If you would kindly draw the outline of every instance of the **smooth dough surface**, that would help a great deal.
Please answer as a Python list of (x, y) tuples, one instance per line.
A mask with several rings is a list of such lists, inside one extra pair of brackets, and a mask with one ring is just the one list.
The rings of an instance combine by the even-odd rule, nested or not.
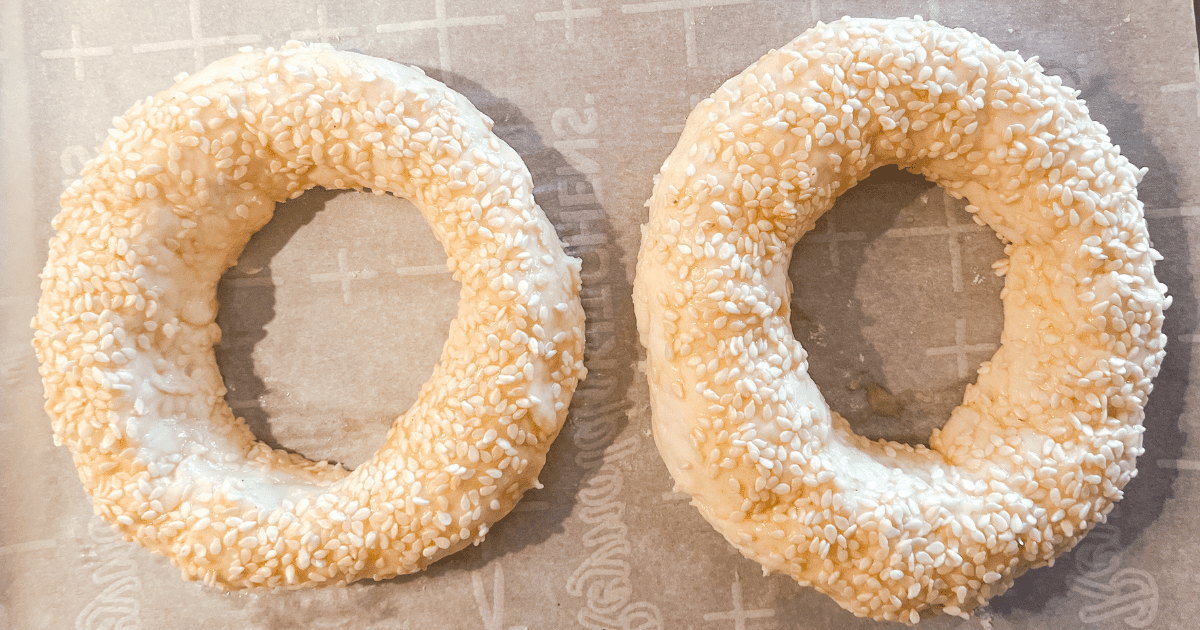
[[(491, 121), (461, 96), (414, 68), (367, 56), (293, 42), (280, 50), (248, 51), (215, 63), (117, 117), (99, 154), (64, 195), (42, 280), (43, 296), (33, 326), (56, 443), (68, 445), (95, 509), (126, 537), (170, 558), (187, 577), (225, 588), (308, 586), (411, 573), (483, 536), (536, 483), (546, 452), (562, 425), (575, 384), (583, 377), (583, 312), (578, 298), (580, 261), (565, 255), (553, 227), (533, 200), (531, 176), (518, 155), (491, 132)], [(217, 282), (255, 231), (269, 221), (277, 203), (315, 186), (389, 192), (414, 202), (445, 249), (462, 297), (439, 363), (410, 410), (396, 420), (379, 452), (352, 471), (266, 446), (230, 411), (212, 349), (222, 333), (215, 323)]]
[[(1164, 355), (1163, 312), (1170, 302), (1152, 270), (1155, 259), (1135, 187), (1143, 173), (1120, 155), (1074, 91), (1015, 53), (1002, 51), (974, 33), (917, 20), (846, 19), (810, 30), (778, 51), (772, 51), (696, 107), (656, 183), (637, 267), (634, 299), (641, 339), (647, 349), (655, 439), (673, 477), (709, 522), (746, 556), (822, 591), (857, 615), (909, 623), (939, 611), (962, 616), (1006, 589), (1026, 570), (1050, 563), (1105, 517), (1136, 470), (1146, 400)], [(972, 203), (967, 209), (1006, 243), (1006, 258), (995, 266), (1005, 277), (1002, 344), (928, 448), (861, 438), (827, 405), (808, 373), (807, 353), (791, 334), (788, 267), (793, 246), (840, 194), (885, 163), (915, 171)]]

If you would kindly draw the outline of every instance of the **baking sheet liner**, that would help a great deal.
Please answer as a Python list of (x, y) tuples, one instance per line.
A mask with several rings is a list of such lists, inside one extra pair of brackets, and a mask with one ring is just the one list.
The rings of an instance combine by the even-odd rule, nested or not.
[[(1020, 50), (1079, 90), (1130, 161), (1151, 169), (1140, 187), (1155, 244), (1165, 257), (1157, 271), (1175, 299), (1167, 318), (1168, 354), (1148, 408), (1141, 471), (1110, 518), (1053, 567), (1031, 572), (971, 621), (945, 617), (921, 622), (927, 628), (1192, 628), (1200, 614), (1195, 582), (1200, 575), (1200, 539), (1194, 534), (1200, 491), (1197, 304), (1195, 275), (1200, 227), (1200, 73), (1191, 5), (1181, 1), (1012, 4), (981, 2), (841, 2), (541, 0), (503, 3), (466, 0), (226, 3), (179, 0), (156, 2), (83, 0), (3, 4), (2, 44), (3, 302), (0, 510), (0, 628), (480, 628), (484, 630), (874, 628), (888, 625), (852, 617), (823, 596), (743, 559), (676, 493), (654, 447), (630, 295), (644, 201), (693, 104), (750, 63), (818, 22), (843, 16), (922, 16), (981, 33), (1003, 48)], [(419, 66), (464, 94), (496, 121), (496, 131), (520, 153), (533, 173), (536, 197), (583, 268), (589, 377), (577, 392), (566, 427), (552, 448), (542, 482), (485, 540), (417, 575), (310, 591), (222, 593), (180, 580), (170, 563), (118, 538), (92, 511), (66, 450), (53, 447), (28, 330), (58, 195), (99, 144), (112, 118), (136, 101), (244, 45), (277, 46), (295, 37)], [(458, 298), (439, 246), (412, 206), (398, 198), (317, 189), (281, 206), (219, 285), (221, 342), (216, 351), (232, 404), (264, 441), (308, 455), (357, 465), (379, 447), (391, 420), (407, 407), (436, 361)], [(794, 251), (793, 331), (811, 352), (814, 376), (829, 400), (864, 435), (920, 442), (943, 422), (1000, 338), (1000, 280), (990, 272), (1002, 245), (939, 188), (896, 169), (882, 169), (846, 194)]]

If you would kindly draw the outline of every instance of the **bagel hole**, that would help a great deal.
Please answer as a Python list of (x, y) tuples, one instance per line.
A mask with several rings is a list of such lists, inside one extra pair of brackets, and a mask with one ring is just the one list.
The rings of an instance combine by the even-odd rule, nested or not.
[(993, 273), (991, 265), (1004, 256), (1002, 244), (991, 229), (977, 225), (965, 210), (966, 200), (957, 200), (921, 176), (889, 166), (880, 168), (842, 195), (794, 249), (789, 274), (793, 284), (791, 323), (796, 339), (809, 351), (810, 373), (831, 408), (847, 419), (855, 433), (868, 438), (928, 445), (933, 430), (944, 425), (974, 379), (980, 363), (989, 359), (999, 345), (1003, 316), (999, 295), (1004, 280)]
[(394, 196), (316, 188), (293, 200), (278, 204), (272, 220), (251, 238), (236, 264), (225, 272), (218, 286), (218, 317), (223, 339), (214, 352), (228, 391), (225, 400), (258, 438), (269, 445), (352, 468), (369, 459), (383, 444), (390, 425), (412, 404), (437, 363), (458, 305), (460, 287), (447, 270), (445, 252), (413, 204)]

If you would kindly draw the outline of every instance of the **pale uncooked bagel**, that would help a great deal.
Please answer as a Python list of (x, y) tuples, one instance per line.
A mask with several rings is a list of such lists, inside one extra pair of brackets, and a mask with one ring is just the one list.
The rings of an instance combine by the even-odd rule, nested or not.
[[(709, 521), (746, 556), (826, 593), (856, 615), (915, 623), (927, 610), (963, 615), (1010, 586), (1017, 576), (1071, 548), (1118, 500), (1141, 452), (1143, 408), (1163, 356), (1162, 312), (1170, 302), (1152, 270), (1155, 259), (1135, 187), (1142, 173), (1120, 155), (1074, 92), (1016, 53), (1004, 52), (973, 33), (918, 20), (846, 20), (813, 28), (780, 50), (769, 53), (696, 107), (656, 183), (637, 267), (634, 299), (642, 343), (647, 347), (655, 439), (673, 477)], [(972, 201), (968, 209), (1006, 240), (1003, 343), (928, 448), (863, 439), (827, 406), (807, 372), (807, 354), (791, 333), (787, 268), (793, 246), (840, 194), (883, 164), (899, 164)]]
[[(290, 43), (280, 51), (248, 52), (220, 61), (118, 117), (100, 154), (64, 194), (43, 278), (35, 338), (56, 443), (68, 445), (98, 514), (115, 523), (123, 535), (176, 562), (185, 576), (225, 588), (307, 586), (410, 573), (475, 541), (533, 485), (562, 423), (575, 385), (583, 376), (583, 313), (578, 299), (579, 261), (565, 255), (554, 230), (532, 197), (532, 180), (520, 157), (490, 131), (491, 123), (463, 97), (411, 67), (329, 48)], [(270, 220), (276, 203), (314, 186), (387, 191), (412, 201), (431, 224), (463, 292), (440, 362), (412, 408), (395, 422), (382, 449), (352, 472), (265, 446), (230, 411), (212, 349), (221, 336), (215, 320), (217, 282), (254, 232)]]

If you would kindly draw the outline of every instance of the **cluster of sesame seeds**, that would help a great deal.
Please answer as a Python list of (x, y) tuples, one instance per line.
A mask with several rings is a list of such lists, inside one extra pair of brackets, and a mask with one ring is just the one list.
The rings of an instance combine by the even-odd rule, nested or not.
[[(118, 116), (99, 155), (64, 194), (42, 281), (43, 294), (33, 328), (56, 443), (68, 445), (98, 514), (115, 524), (125, 537), (171, 558), (187, 577), (225, 588), (306, 586), (415, 572), (484, 535), (536, 481), (550, 443), (559, 431), (576, 383), (583, 378), (583, 314), (578, 298), (580, 262), (565, 255), (553, 228), (533, 200), (531, 177), (518, 155), (490, 132), (491, 122), (461, 96), (412, 68), (365, 56), (291, 42), (281, 50), (250, 51), (216, 63)], [(411, 409), (397, 420), (379, 453), (353, 471), (265, 446), (228, 407), (211, 347), (219, 338), (214, 286), (254, 232), (269, 220), (276, 203), (317, 185), (395, 193), (414, 202), (442, 241), (463, 299), (437, 369)]]
[[(1162, 312), (1171, 302), (1152, 271), (1158, 255), (1151, 247), (1135, 188), (1143, 173), (1122, 157), (1073, 91), (1016, 54), (1000, 50), (975, 34), (919, 20), (844, 20), (819, 26), (764, 57), (696, 107), (656, 184), (638, 263), (634, 296), (643, 343), (648, 350), (656, 440), (679, 488), (691, 493), (704, 516), (747, 556), (821, 590), (857, 615), (913, 623), (936, 611), (965, 616), (1030, 568), (1050, 563), (1105, 517), (1133, 474), (1141, 446), (1143, 407), (1163, 356)], [(788, 262), (793, 246), (841, 192), (884, 163), (914, 170), (973, 203), (967, 210), (1006, 242), (1006, 259), (995, 267), (1006, 277), (1003, 343), (929, 448), (865, 440), (827, 406), (807, 372), (807, 354), (792, 335), (788, 313)]]

